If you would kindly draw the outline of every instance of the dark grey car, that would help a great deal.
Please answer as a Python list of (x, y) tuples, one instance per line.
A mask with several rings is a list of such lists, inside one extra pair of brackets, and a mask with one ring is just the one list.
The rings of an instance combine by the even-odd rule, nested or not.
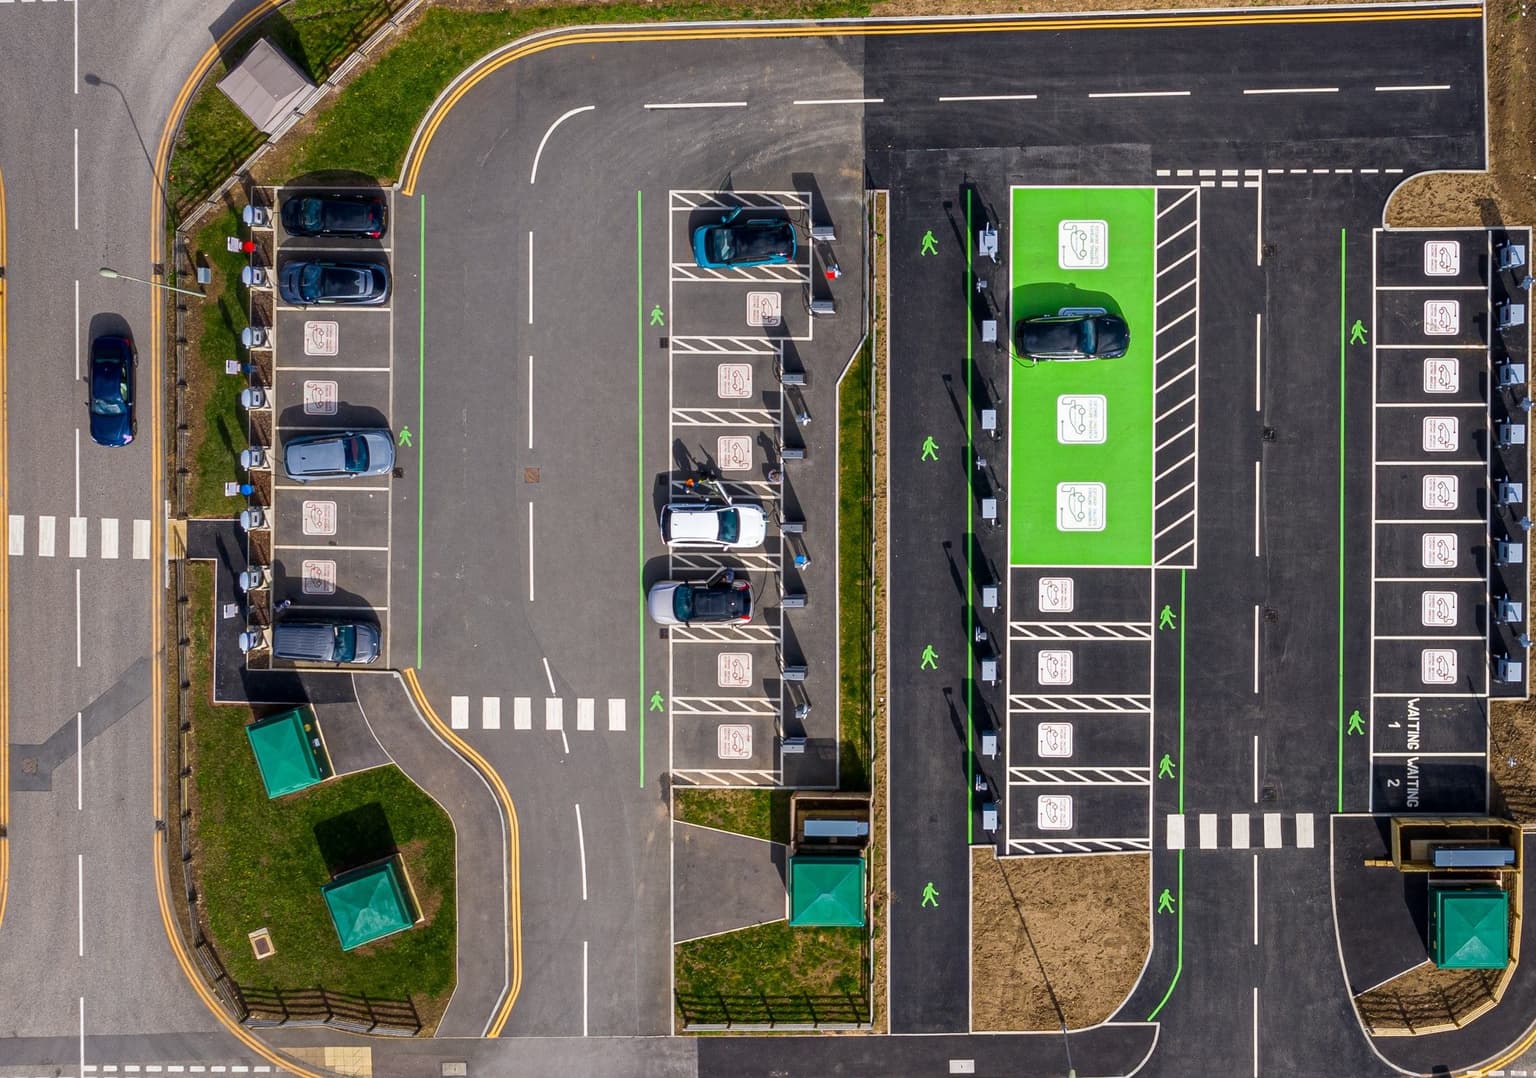
[(272, 650), (274, 657), (292, 661), (343, 664), (371, 664), (379, 658), (381, 640), (378, 626), (369, 622), (329, 620), (283, 620), (273, 627)]
[(283, 446), (283, 469), (288, 478), (296, 482), (311, 482), (329, 479), (345, 479), (389, 474), (394, 466), (394, 441), (389, 429), (366, 429), (357, 431), (296, 436), (288, 439)]
[(1056, 314), (1023, 319), (1017, 325), (1018, 351), (1022, 357), (1038, 361), (1077, 361), (1122, 358), (1129, 347), (1129, 331), (1125, 320), (1100, 308), (1064, 308)]
[(302, 306), (319, 305), (381, 305), (388, 299), (389, 285), (388, 267), (382, 263), (360, 262), (294, 261), (284, 265), (279, 278), (279, 293), (285, 303)]

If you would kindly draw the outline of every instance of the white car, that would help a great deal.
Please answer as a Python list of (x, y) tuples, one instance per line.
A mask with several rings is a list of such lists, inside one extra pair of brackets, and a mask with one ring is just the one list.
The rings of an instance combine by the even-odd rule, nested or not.
[(667, 504), (660, 513), (660, 524), (663, 540), (670, 546), (707, 546), (731, 549), (760, 547), (764, 542), (766, 533), (766, 515), (761, 507), (753, 505), (734, 505), (698, 501)]

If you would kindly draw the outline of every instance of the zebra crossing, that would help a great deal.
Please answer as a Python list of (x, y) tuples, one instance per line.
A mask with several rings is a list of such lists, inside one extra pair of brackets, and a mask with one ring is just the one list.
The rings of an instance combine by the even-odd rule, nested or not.
[[(543, 697), (541, 729), (552, 732), (560, 732), (566, 729), (565, 697)], [(535, 698), (530, 696), (512, 697), (511, 729), (521, 731), (535, 728)], [(497, 731), (502, 729), (502, 698), (498, 696), (481, 696), (479, 700), (480, 730)], [(574, 729), (580, 732), (596, 731), (598, 719), (597, 698), (581, 697), (575, 700)], [(452, 730), (470, 729), (474, 699), (467, 695), (453, 695), (450, 702), (450, 719)], [(627, 727), (627, 711), (625, 698), (608, 698), (606, 702), (605, 727), (608, 732), (624, 732)]]
[[(1288, 845), (1285, 840), (1288, 831), (1294, 848), (1310, 849), (1316, 846), (1315, 822), (1313, 813), (1298, 813), (1290, 818), (1277, 811), (1256, 814), (1235, 813), (1228, 816), (1225, 837), (1222, 833), (1223, 814), (1213, 813), (1170, 814), (1166, 816), (1165, 847), (1170, 850), (1198, 849), (1205, 850), (1222, 848), (1241, 849), (1257, 848), (1274, 849)], [(1193, 820), (1194, 834), (1190, 834), (1188, 825)], [(1259, 821), (1257, 827), (1253, 826), (1255, 815)]]
[(120, 559), (122, 555), (122, 534), (125, 523), (129, 528), (132, 560), (146, 560), (150, 558), (150, 520), (141, 518), (125, 521), (118, 518), (97, 518), (97, 526), (93, 528), (91, 518), (78, 516), (60, 517), (45, 514), (35, 517), (35, 528), (29, 528), (27, 515), (13, 514), (8, 517), (8, 550), (11, 557), (21, 557), (31, 553), (39, 557), (51, 558), (62, 555), (75, 559), (90, 557), (92, 534), (96, 537), (94, 549), (97, 556), (106, 560)]

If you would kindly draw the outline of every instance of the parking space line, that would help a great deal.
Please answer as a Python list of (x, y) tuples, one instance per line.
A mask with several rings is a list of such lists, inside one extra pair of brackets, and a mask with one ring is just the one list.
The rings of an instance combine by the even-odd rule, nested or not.
[(467, 729), (469, 725), (469, 696), (456, 695), (451, 697), (451, 727), (455, 730)]
[(595, 729), (594, 715), (595, 705), (594, 698), (578, 698), (577, 705), (577, 714), (576, 727), (578, 731), (591, 731)]
[(324, 550), (342, 552), (387, 552), (391, 549), (387, 546), (374, 546), (309, 543), (301, 544), (275, 544), (272, 549), (279, 550), (301, 551), (308, 550)]
[(1231, 817), (1231, 846), (1236, 849), (1248, 849), (1250, 844), (1250, 816), (1246, 813), (1234, 813)]
[[(1432, 407), (1437, 410), (1447, 408), (1481, 409), (1487, 406), (1485, 401), (1451, 401), (1417, 402), (1410, 401), (1406, 402), (1380, 402), (1376, 404), (1376, 408), (1391, 409), (1427, 409)], [(1430, 461), (1418, 461), (1420, 465)]]
[(545, 731), (563, 731), (563, 699), (559, 697), (548, 697), (545, 702)]
[(389, 492), (389, 485), (379, 486), (353, 484), (339, 485), (328, 485), (304, 483), (290, 483), (274, 482), (273, 489), (279, 491), (326, 492), (337, 493), (370, 493)]
[[(349, 313), (390, 313), (392, 309), (391, 304), (368, 306), (348, 306), (344, 309)], [(308, 312), (312, 315), (317, 311), (317, 307), (310, 307), (291, 305), (279, 304), (274, 308), (280, 312)], [(322, 305), (318, 310), (325, 311), (331, 308)]]
[(87, 553), (88, 531), (88, 519), (80, 516), (69, 517), (69, 558), (84, 558)]
[(119, 544), (119, 521), (115, 518), (100, 518), (100, 556), (105, 559), (117, 559)]
[[(280, 369), (285, 372), (320, 373), (389, 373), (393, 368), (386, 366), (325, 366), (295, 365), (286, 363), (280, 365)], [(305, 427), (304, 430), (315, 430), (319, 428)]]
[(623, 732), (626, 728), (625, 700), (621, 698), (609, 698), (608, 703), (608, 728), (610, 732)]
[(484, 696), (482, 700), (482, 729), (489, 730), (497, 730), (501, 729), (500, 708), (500, 696)]
[(1264, 842), (1265, 848), (1279, 848), (1282, 844), (1281, 825), (1282, 815), (1277, 812), (1263, 813), (1264, 821)]
[(1213, 849), (1217, 847), (1218, 841), (1218, 818), (1216, 813), (1201, 813), (1198, 818), (1199, 832), (1199, 848), (1204, 849)]
[(531, 698), (526, 696), (514, 697), (513, 722), (514, 730), (530, 730), (532, 725), (531, 720)]

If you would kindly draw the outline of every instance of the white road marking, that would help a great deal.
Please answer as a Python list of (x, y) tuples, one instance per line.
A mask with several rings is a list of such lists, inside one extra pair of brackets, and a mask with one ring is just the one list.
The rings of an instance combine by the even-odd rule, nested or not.
[(589, 105), (570, 109), (550, 124), (540, 141), (536, 151), (530, 175), (530, 184), (536, 183), (537, 172), (542, 153), (548, 140), (556, 128), (568, 119), (578, 114), (595, 110), (596, 105)]
[(1254, 463), (1254, 480), (1255, 484), (1254, 507), (1254, 557), (1261, 557), (1260, 538), (1261, 496), (1261, 462), (1257, 460)]
[(1087, 94), (1090, 99), (1139, 98), (1151, 98), (1184, 97), (1190, 96), (1191, 91), (1185, 90), (1177, 90), (1173, 91), (1141, 91), (1119, 92), (1095, 92)]
[(1255, 317), (1255, 408), (1256, 412), (1262, 411), (1262, 390), (1263, 386), (1262, 365), (1262, 312), (1256, 312)]
[(1216, 813), (1200, 813), (1199, 818), (1199, 843), (1201, 849), (1213, 849), (1217, 847), (1218, 841), (1218, 818)]
[(1282, 843), (1281, 834), (1281, 814), (1276, 812), (1264, 813), (1264, 847), (1271, 849), (1280, 847)]
[(547, 657), (543, 657), (542, 661), (551, 696), (556, 696), (558, 691), (556, 688), (549, 663)]
[(1259, 858), (1257, 852), (1252, 855), (1253, 871), (1253, 912), (1252, 916), (1253, 924), (1253, 930), (1252, 941), (1254, 946), (1258, 946), (1259, 938)]
[(563, 700), (559, 697), (548, 697), (545, 703), (545, 713), (546, 731), (563, 731)]
[(1257, 189), (1256, 208), (1256, 265), (1261, 267), (1263, 263), (1263, 243), (1262, 239), (1264, 218), (1263, 213), (1263, 193), (1262, 180), (1247, 183)]
[(1315, 844), (1314, 825), (1313, 813), (1297, 813), (1296, 818), (1297, 843), (1298, 848), (1313, 848)]
[(79, 133), (78, 128), (73, 128), (73, 191), (74, 213), (74, 230), (79, 230)]
[(827, 98), (825, 99), (798, 99), (793, 101), (793, 105), (832, 105), (855, 104), (872, 104), (883, 103), (884, 98)]
[(76, 656), (76, 663), (77, 669), (82, 667), (83, 663), (82, 640), (82, 631), (81, 570), (77, 568), (75, 574)]
[(1169, 814), (1166, 819), (1166, 845), (1169, 850), (1181, 850), (1185, 848), (1185, 820), (1183, 814)]
[(69, 558), (83, 558), (87, 555), (88, 535), (88, 519), (80, 516), (72, 516), (69, 521)]
[(73, 5), (72, 19), (73, 25), (73, 80), (74, 84), (73, 91), (78, 96), (80, 83), (79, 72), (79, 2), (77, 0)]
[(579, 698), (577, 702), (577, 712), (576, 727), (578, 731), (592, 731), (595, 727), (594, 719), (595, 701), (591, 698)]
[(482, 698), (482, 728), (488, 730), (497, 730), (501, 729), (500, 712), (500, 696), (487, 696)]
[(1304, 94), (1316, 94), (1335, 93), (1339, 92), (1339, 87), (1294, 87), (1292, 88), (1273, 88), (1243, 89), (1243, 94), (1248, 96), (1269, 95)]
[(77, 853), (77, 910), (78, 932), (78, 956), (83, 957), (84, 953), (83, 870), (83, 853)]
[(469, 697), (456, 695), (451, 698), (451, 727), (456, 730), (467, 729), (469, 725)]
[(588, 1020), (588, 985), (589, 981), (588, 966), (589, 944), (588, 940), (583, 940), (582, 978), (583, 990), (582, 1033), (582, 1037), (587, 1037), (589, 1025)]
[(583, 902), (588, 900), (587, 874), (585, 854), (584, 833), (582, 821), (581, 809), (579, 803), (575, 805), (576, 822), (581, 872)]
[(1027, 100), (1037, 100), (1038, 94), (1002, 94), (1000, 95), (969, 95), (941, 96), (937, 98), (939, 102), (973, 102)]
[(1375, 92), (1430, 92), (1445, 91), (1451, 88), (1450, 84), (1426, 84), (1422, 85), (1390, 85), (1374, 87)]
[(531, 698), (524, 696), (514, 698), (513, 721), (513, 727), (517, 730), (531, 730)]
[(610, 698), (608, 702), (608, 728), (610, 732), (623, 732), (626, 728), (625, 700), (621, 698)]
[(529, 355), (528, 359), (527, 394), (528, 398), (527, 439), (527, 446), (529, 450), (533, 448), (534, 412), (533, 407), (533, 356)]
[(1260, 606), (1256, 603), (1253, 610), (1253, 694), (1259, 694), (1260, 637)]
[(150, 556), (150, 521), (146, 519), (135, 519), (133, 529), (133, 559), (138, 560), (147, 560)]
[(77, 381), (82, 378), (81, 363), (81, 330), (80, 307), (80, 283), (77, 278), (74, 283), (75, 327), (75, 376)]
[(25, 553), (25, 516), (12, 514), (9, 518), (8, 548), (10, 556), (19, 556)]
[(644, 104), (643, 108), (647, 110), (671, 110), (692, 109), (737, 108), (747, 107), (748, 101), (720, 101), (718, 102), (649, 103)]
[(1234, 813), (1231, 817), (1232, 847), (1236, 849), (1247, 849), (1250, 844), (1250, 819), (1247, 813)]
[(100, 519), (101, 545), (100, 556), (105, 559), (117, 559), (119, 542), (119, 521), (115, 518), (104, 518)]
[(532, 325), (534, 320), (533, 315), (533, 275), (534, 265), (533, 232), (531, 229), (528, 233), (528, 324)]
[(74, 516), (79, 517), (81, 512), (80, 507), (80, 430), (77, 426), (75, 430), (75, 457), (74, 480)]
[(1253, 1078), (1259, 1078), (1259, 1053), (1258, 1030), (1258, 988), (1255, 984), (1252, 990), (1253, 1004), (1253, 1051), (1252, 1070)]
[(529, 603), (535, 601), (535, 592), (533, 558), (533, 504), (530, 500), (528, 504), (528, 596)]
[(1257, 805), (1259, 797), (1259, 751), (1258, 736), (1256, 733), (1253, 737), (1253, 802)]
[(55, 516), (38, 516), (38, 551), (40, 557), (53, 557), (55, 553)]
[(79, 999), (79, 1043), (80, 1065), (82, 1074), (86, 1068), (85, 1055), (85, 1000), (83, 994)]

